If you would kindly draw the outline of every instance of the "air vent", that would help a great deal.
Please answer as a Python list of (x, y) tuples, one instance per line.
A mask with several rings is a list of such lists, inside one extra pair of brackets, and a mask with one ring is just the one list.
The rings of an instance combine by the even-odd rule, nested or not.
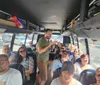
[(84, 30), (85, 30), (89, 31), (93, 29), (91, 28), (84, 28)]

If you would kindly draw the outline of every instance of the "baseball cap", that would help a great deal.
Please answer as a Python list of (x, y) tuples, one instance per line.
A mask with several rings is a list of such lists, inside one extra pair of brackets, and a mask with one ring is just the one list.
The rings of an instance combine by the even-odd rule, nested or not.
[(74, 66), (71, 61), (65, 61), (62, 66), (61, 71), (62, 72), (63, 71), (67, 71), (73, 73), (74, 73)]

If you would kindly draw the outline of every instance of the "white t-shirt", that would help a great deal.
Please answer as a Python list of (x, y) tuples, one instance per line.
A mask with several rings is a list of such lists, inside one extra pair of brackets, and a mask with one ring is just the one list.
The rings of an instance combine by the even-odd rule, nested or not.
[(11, 68), (4, 74), (0, 75), (0, 85), (22, 85), (22, 78), (21, 74), (18, 70)]
[[(51, 83), (50, 85), (61, 85), (60, 80), (59, 82), (59, 78), (55, 78)], [(73, 78), (71, 82), (71, 83), (68, 84), (70, 85), (82, 85), (80, 82)]]
[(76, 71), (74, 73), (74, 78), (78, 80), (79, 80), (81, 72), (87, 69), (94, 69), (91, 65), (87, 64), (88, 65), (84, 66), (83, 70), (81, 67), (81, 64), (77, 62), (76, 64), (75, 62), (76, 66)]

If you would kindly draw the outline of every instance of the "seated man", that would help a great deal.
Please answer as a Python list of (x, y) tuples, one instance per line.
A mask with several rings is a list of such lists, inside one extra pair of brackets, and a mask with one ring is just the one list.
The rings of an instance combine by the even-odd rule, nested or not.
[(8, 56), (10, 64), (14, 64), (17, 63), (17, 56), (13, 51), (12, 53), (9, 47), (9, 45), (4, 45), (2, 49), (2, 54), (4, 54)]
[(20, 72), (19, 71), (12, 68), (9, 68), (9, 62), (7, 56), (8, 55), (0, 54), (0, 85), (22, 85), (22, 77)]
[(98, 69), (97, 67), (96, 74), (96, 83), (94, 84), (89, 84), (92, 85), (100, 85), (100, 66)]
[(69, 61), (69, 56), (67, 52), (67, 51), (64, 50), (60, 52), (61, 56), (61, 59), (54, 60), (51, 64), (49, 68), (50, 74), (50, 80), (52, 80), (53, 76), (53, 72), (58, 68), (62, 67), (62, 63), (66, 62), (64, 61)]
[(50, 85), (82, 85), (80, 82), (73, 78), (74, 68), (74, 66), (71, 61), (67, 61), (65, 62), (64, 62), (62, 67), (61, 70), (61, 75), (57, 78), (56, 78), (52, 81)]

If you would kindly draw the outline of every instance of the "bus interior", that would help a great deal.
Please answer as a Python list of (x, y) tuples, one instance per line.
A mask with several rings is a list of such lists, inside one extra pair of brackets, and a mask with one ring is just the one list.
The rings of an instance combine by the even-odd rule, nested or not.
[[(36, 65), (36, 49), (35, 47), (40, 37), (44, 35), (44, 31), (47, 29), (53, 30), (52, 31), (52, 35), (51, 39), (52, 41), (56, 41), (61, 43), (65, 46), (66, 46), (67, 48), (68, 44), (72, 44), (81, 50), (82, 53), (85, 53), (89, 55), (90, 61), (89, 63), (96, 69), (98, 67), (100, 67), (100, 51), (100, 23), (100, 0), (8, 0), (10, 1), (4, 0), (0, 0), (0, 53), (4, 45), (8, 45), (10, 46), (10, 50), (16, 53), (21, 46), (24, 45), (27, 47), (28, 51), (29, 54), (34, 56), (35, 63)], [(34, 49), (32, 52), (29, 48), (29, 42), (32, 41), (32, 44), (34, 45)], [(16, 17), (18, 21), (19, 19), (19, 23), (16, 24)], [(36, 74), (35, 76), (35, 81), (36, 79)], [(15, 21), (13, 20), (14, 18), (15, 20)], [(37, 65), (34, 66), (37, 67)], [(36, 67), (35, 70), (36, 72)]]

